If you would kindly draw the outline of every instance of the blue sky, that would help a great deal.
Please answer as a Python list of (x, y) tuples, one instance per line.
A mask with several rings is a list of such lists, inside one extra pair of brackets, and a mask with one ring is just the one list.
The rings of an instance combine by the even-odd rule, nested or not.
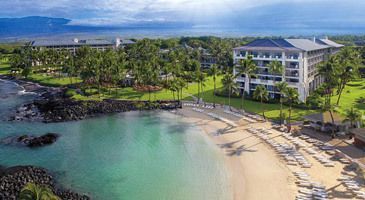
[(361, 0), (0, 0), (1, 8), (0, 13), (0, 17), (48, 16), (49, 17), (61, 17), (71, 19), (71, 24), (84, 25), (120, 25), (144, 23), (152, 23), (181, 22), (190, 24), (194, 26), (248, 26), (257, 27), (278, 26), (292, 28), (304, 28), (320, 26), (343, 27), (350, 27), (356, 28), (365, 27), (365, 1)]

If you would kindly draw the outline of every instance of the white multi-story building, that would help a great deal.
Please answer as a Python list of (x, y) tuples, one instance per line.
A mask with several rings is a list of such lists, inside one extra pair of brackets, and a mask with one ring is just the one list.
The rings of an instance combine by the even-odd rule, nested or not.
[[(284, 80), (288, 83), (289, 86), (297, 89), (299, 94), (299, 99), (304, 103), (310, 93), (320, 86), (320, 84), (324, 81), (317, 71), (317, 66), (322, 62), (328, 59), (329, 55), (336, 53), (343, 46), (327, 39), (316, 39), (312, 40), (306, 39), (258, 39), (241, 47), (234, 48), (233, 53), (234, 63), (237, 64), (242, 59), (246, 59), (250, 54), (257, 67), (256, 77), (252, 77), (249, 85), (249, 78), (244, 74), (240, 74), (236, 80), (239, 84), (241, 93), (245, 91), (250, 94), (254, 91), (257, 85), (264, 85), (267, 89), (271, 98), (279, 98), (280, 96), (275, 86), (275, 84)], [(269, 73), (268, 65), (275, 60), (281, 62), (285, 69), (283, 74), (273, 74)], [(238, 70), (234, 67), (234, 73), (237, 74)]]
[(110, 41), (102, 39), (81, 39), (76, 38), (72, 39), (52, 40), (38, 40), (32, 41), (30, 42), (30, 46), (34, 49), (48, 49), (63, 50), (67, 50), (73, 53), (75, 53), (77, 49), (83, 46), (88, 46), (91, 48), (99, 50), (104, 51), (108, 49), (124, 48), (126, 46), (132, 44), (134, 44), (134, 42), (130, 40), (122, 40), (118, 38), (117, 37), (115, 41)]

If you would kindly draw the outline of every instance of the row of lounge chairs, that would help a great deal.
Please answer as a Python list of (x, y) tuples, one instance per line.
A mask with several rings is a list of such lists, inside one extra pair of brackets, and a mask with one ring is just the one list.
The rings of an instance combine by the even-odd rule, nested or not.
[(206, 104), (204, 105), (202, 104), (188, 103), (184, 103), (183, 106), (194, 107), (199, 107), (207, 109), (214, 109), (214, 106), (209, 104), (210, 105)]
[(197, 108), (193, 108), (191, 109), (197, 112), (203, 113), (206, 112), (202, 109)]
[(206, 113), (205, 110), (198, 108), (193, 108), (191, 109), (197, 112), (205, 114), (213, 118), (224, 122), (230, 125), (231, 126), (232, 126), (236, 127), (237, 125), (233, 122), (222, 117), (215, 113), (210, 112)]
[[(313, 155), (314, 158), (326, 167), (334, 167), (334, 162), (329, 159), (325, 156), (320, 154), (319, 150), (326, 152), (333, 152), (334, 150), (333, 146), (326, 144), (318, 140), (305, 135), (300, 135), (299, 138), (311, 144), (313, 144), (313, 147), (304, 148), (304, 152), (305, 150), (308, 154)], [(314, 149), (317, 148), (318, 150)]]
[(356, 196), (356, 198), (361, 199), (365, 199), (365, 192), (363, 191), (361, 191), (361, 187), (359, 183), (358, 183), (349, 176), (343, 176), (337, 180), (341, 181), (344, 185), (344, 186)]
[(297, 171), (292, 173), (294, 174), (294, 175), (297, 179), (296, 183), (299, 188), (298, 193), (297, 197), (296, 195), (296, 200), (313, 200), (311, 199), (318, 200), (326, 200), (328, 199), (328, 195), (326, 191), (326, 187), (319, 183), (314, 182), (312, 181), (310, 175), (303, 171)]
[(306, 146), (307, 145), (303, 143), (303, 142), (296, 138), (288, 134), (282, 134), (283, 137), (290, 141), (295, 145), (301, 148), (305, 148)]
[(263, 119), (259, 116), (247, 113), (246, 112), (242, 114), (240, 113), (235, 112), (228, 110), (224, 110), (224, 113), (235, 116), (236, 117), (243, 119), (251, 123), (255, 123), (259, 121), (263, 121)]
[(333, 167), (335, 166), (334, 162), (330, 160), (324, 156), (319, 154), (317, 154), (313, 156), (314, 158), (326, 167)]
[(297, 151), (295, 147), (288, 144), (286, 144), (278, 143), (269, 137), (268, 135), (272, 134), (273, 133), (269, 130), (265, 129), (261, 129), (249, 128), (248, 131), (256, 135), (267, 143), (272, 147), (273, 147), (278, 154), (279, 155), (284, 158), (284, 159), (288, 165), (295, 165), (293, 166), (299, 165), (304, 168), (309, 168), (312, 166), (306, 158), (298, 151)]

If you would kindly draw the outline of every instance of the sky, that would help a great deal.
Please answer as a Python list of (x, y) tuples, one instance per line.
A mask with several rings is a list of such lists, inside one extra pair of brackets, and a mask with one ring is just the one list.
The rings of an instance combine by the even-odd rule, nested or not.
[(304, 28), (320, 26), (359, 28), (365, 27), (365, 1), (361, 0), (0, 0), (0, 17), (11, 17), (42, 16), (64, 18), (71, 19), (70, 24), (77, 25), (108, 26), (119, 26), (144, 23), (156, 23), (160, 24), (169, 23), (185, 23), (194, 26), (242, 26), (263, 27), (278, 26), (292, 28)]

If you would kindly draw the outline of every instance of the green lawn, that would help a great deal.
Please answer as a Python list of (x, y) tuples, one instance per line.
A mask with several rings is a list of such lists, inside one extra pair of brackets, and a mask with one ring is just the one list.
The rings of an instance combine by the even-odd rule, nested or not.
[[(346, 86), (341, 97), (339, 106), (337, 110), (339, 113), (343, 114), (349, 109), (353, 107), (359, 110), (364, 113), (365, 109), (365, 104), (363, 103), (358, 103), (357, 100), (361, 97), (365, 97), (365, 79), (360, 79), (356, 81), (353, 81)], [(338, 102), (337, 101), (338, 96), (337, 95), (332, 97), (331, 101), (334, 103)]]
[(10, 66), (8, 62), (8, 61), (9, 60), (4, 58), (0, 60), (0, 75), (2, 75), (9, 74), (10, 72)]
[[(51, 76), (46, 75), (42, 74), (33, 74), (33, 73), (28, 76), (28, 78), (29, 80), (35, 82), (42, 84), (42, 85), (51, 86), (57, 87), (70, 85), (71, 83), (71, 82), (70, 78), (64, 77), (60, 77), (60, 79), (57, 75)], [(81, 82), (82, 81), (78, 78), (73, 78), (72, 81), (73, 84)]]
[[(116, 93), (116, 89), (113, 89), (110, 94), (106, 89), (100, 97), (98, 94), (92, 95), (88, 97), (82, 96), (77, 94), (73, 96), (73, 98), (83, 100), (89, 99), (112, 98), (118, 99), (139, 100), (148, 100), (149, 96), (148, 92), (138, 92), (129, 87), (125, 88), (118, 89), (118, 94)], [(265, 115), (269, 118), (274, 119), (278, 119), (280, 111), (280, 105), (276, 104), (266, 104), (262, 105), (258, 102), (250, 100), (245, 100), (244, 105), (244, 109), (247, 111), (261, 114), (264, 109), (265, 111)], [(214, 86), (212, 77), (209, 77), (205, 83), (204, 91), (202, 94), (203, 100), (207, 102), (213, 102), (214, 97), (213, 94)], [(191, 95), (198, 96), (198, 83), (190, 83), (188, 88), (183, 89), (183, 100), (192, 100)], [(173, 99), (172, 92), (164, 89), (160, 91), (151, 93), (151, 100), (169, 100)], [(316, 112), (311, 110), (298, 109), (294, 108), (292, 112), (292, 116), (293, 120), (300, 120), (302, 116)], [(236, 108), (240, 108), (241, 102), (241, 98), (231, 98), (231, 105)], [(224, 97), (216, 97), (216, 102), (220, 104), (228, 104), (228, 98)], [(221, 80), (221, 76), (217, 78), (217, 88), (222, 88)], [(287, 112), (288, 108), (284, 106), (284, 112)]]

